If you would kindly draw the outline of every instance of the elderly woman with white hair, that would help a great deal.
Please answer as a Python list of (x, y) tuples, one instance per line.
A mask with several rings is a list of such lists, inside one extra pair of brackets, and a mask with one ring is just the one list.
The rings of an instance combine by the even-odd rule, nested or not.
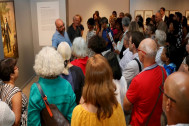
[(158, 49), (157, 54), (155, 60), (158, 65), (163, 66), (164, 63), (163, 62), (161, 59), (161, 55), (163, 51), (164, 47), (166, 43), (166, 37), (167, 37), (165, 32), (161, 30), (156, 30), (155, 33), (155, 41), (157, 44)]
[[(60, 111), (70, 123), (71, 120), (72, 114), (72, 112), (76, 105), (75, 99), (76, 99), (75, 95), (69, 82), (59, 76), (62, 72), (64, 68), (63, 60), (60, 54), (52, 47), (43, 47), (41, 51), (36, 55), (35, 59), (34, 70), (39, 77), (40, 75), (38, 82), (40, 85), (44, 93), (47, 97), (48, 102), (51, 104), (55, 104)], [(41, 124), (40, 115), (41, 109), (45, 108), (45, 104), (42, 98), (36, 83), (33, 83), (32, 87), (31, 85), (30, 93), (28, 109), (28, 126), (40, 126)]]
[(87, 51), (88, 49), (87, 44), (82, 37), (78, 37), (74, 39), (72, 49), (72, 55), (77, 58), (71, 62), (71, 64), (79, 67), (82, 69), (84, 76), (85, 74), (85, 69), (87, 62), (88, 58)]
[(84, 75), (81, 69), (82, 68), (76, 67), (78, 66), (73, 66), (70, 62), (71, 54), (71, 52), (72, 54), (71, 49), (68, 43), (66, 42), (61, 42), (58, 47), (57, 50), (62, 56), (64, 60), (65, 69), (63, 71), (61, 77), (67, 80), (71, 85), (74, 92), (76, 96), (76, 102), (78, 105), (82, 94), (82, 90), (84, 83)]

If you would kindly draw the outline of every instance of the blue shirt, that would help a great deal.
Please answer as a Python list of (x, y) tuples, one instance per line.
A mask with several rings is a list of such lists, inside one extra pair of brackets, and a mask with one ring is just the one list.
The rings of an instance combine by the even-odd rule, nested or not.
[(67, 42), (70, 46), (71, 48), (72, 44), (66, 31), (64, 32), (64, 36), (62, 36), (56, 29), (56, 31), (53, 36), (52, 39), (52, 46), (56, 48), (57, 48), (60, 43), (63, 42)]
[(168, 65), (165, 64), (163, 65), (166, 71), (167, 75), (167, 76), (176, 71), (176, 65), (173, 63), (171, 63)]
[(108, 32), (111, 32), (112, 37), (113, 37), (113, 33), (111, 29), (109, 28), (107, 28), (103, 30), (102, 34), (102, 38), (104, 38), (104, 40), (108, 42), (108, 44), (106, 48), (106, 50), (113, 48), (112, 47), (112, 42), (107, 38)]

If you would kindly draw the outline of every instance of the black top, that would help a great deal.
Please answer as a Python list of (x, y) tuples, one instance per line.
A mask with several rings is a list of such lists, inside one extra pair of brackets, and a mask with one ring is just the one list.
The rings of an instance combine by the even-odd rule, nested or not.
[(84, 75), (81, 69), (82, 68), (80, 68), (76, 66), (73, 66), (69, 68), (69, 75), (62, 74), (61, 77), (67, 80), (71, 85), (74, 92), (76, 96), (76, 102), (78, 105), (82, 94), (82, 89), (84, 85)]
[(67, 32), (70, 39), (71, 43), (73, 43), (73, 40), (77, 37), (81, 37), (81, 31), (80, 27), (76, 27), (76, 30), (74, 30), (73, 25), (73, 23), (70, 27), (69, 25)]

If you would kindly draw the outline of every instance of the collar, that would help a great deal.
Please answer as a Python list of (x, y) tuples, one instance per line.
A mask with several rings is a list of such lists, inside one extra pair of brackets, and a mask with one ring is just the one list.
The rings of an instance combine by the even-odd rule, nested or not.
[(135, 53), (133, 56), (133, 59), (137, 57), (139, 57), (138, 54), (139, 53)]
[(142, 72), (145, 71), (153, 69), (157, 67), (158, 66), (156, 62), (155, 64), (154, 64), (143, 69)]

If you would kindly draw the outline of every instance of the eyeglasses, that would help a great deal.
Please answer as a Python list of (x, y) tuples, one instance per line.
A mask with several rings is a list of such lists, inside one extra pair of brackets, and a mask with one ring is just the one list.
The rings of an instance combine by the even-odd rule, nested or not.
[(142, 50), (138, 49), (137, 48), (138, 52), (140, 51), (144, 54), (146, 55), (146, 52)]
[(57, 28), (63, 28), (65, 26), (63, 25), (62, 25), (58, 27), (57, 25)]
[(176, 100), (175, 100), (166, 94), (162, 88), (160, 87), (159, 86), (160, 91), (168, 98), (174, 102), (176, 103)]

